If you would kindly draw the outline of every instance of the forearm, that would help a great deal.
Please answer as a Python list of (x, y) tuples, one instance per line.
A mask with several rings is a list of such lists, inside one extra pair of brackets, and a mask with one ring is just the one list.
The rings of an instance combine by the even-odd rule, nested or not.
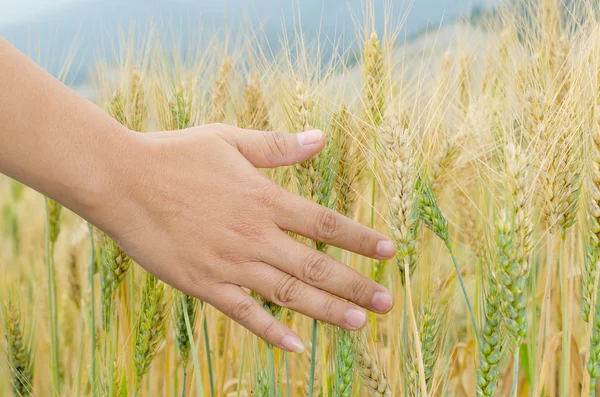
[(117, 170), (116, 160), (132, 138), (132, 134), (95, 105), (62, 84), (0, 37), (0, 172), (9, 176), (56, 200), (78, 213), (91, 213), (114, 182), (114, 174)]

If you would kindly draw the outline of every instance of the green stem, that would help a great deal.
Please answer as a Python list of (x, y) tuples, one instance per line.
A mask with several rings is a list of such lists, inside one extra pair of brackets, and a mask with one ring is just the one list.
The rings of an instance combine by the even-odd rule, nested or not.
[[(537, 365), (535, 357), (537, 357), (537, 342), (532, 342), (527, 344), (528, 356), (535, 359), (528, 360), (529, 366), (529, 372), (532, 382), (530, 383), (535, 383), (535, 375), (537, 371)], [(537, 297), (537, 268), (538, 264), (536, 262), (532, 268), (530, 281), (531, 283), (531, 292), (530, 296)], [(535, 339), (535, 333), (537, 329), (537, 308), (536, 299), (533, 302), (533, 310), (531, 330), (531, 334), (530, 336), (532, 341), (536, 340)], [(529, 393), (533, 391), (533, 387), (530, 385)]]
[(186, 363), (183, 363), (183, 381), (181, 397), (185, 397), (186, 393), (187, 375)]
[[(203, 324), (204, 334), (205, 350), (206, 348), (207, 365), (209, 374), (209, 378), (210, 396), (213, 397), (215, 396), (214, 391), (214, 384), (213, 377), (212, 364), (210, 352), (210, 344), (208, 330), (208, 325), (206, 316), (205, 314)], [(201, 301), (201, 308), (205, 303)]]
[(511, 397), (516, 397), (517, 395), (518, 384), (519, 370), (519, 358), (520, 346), (520, 342), (517, 342), (517, 345), (515, 349), (514, 358), (514, 367), (513, 380), (511, 393)]
[(457, 261), (454, 255), (451, 247), (449, 243), (445, 243), (450, 253), (457, 276), (466, 302), (477, 341), (479, 346), (482, 346), (480, 336), (478, 329), (477, 324), (471, 302), (470, 302), (464, 281), (459, 269)]
[[(375, 212), (376, 190), (377, 182), (376, 177), (373, 177), (372, 183), (370, 217), (370, 225), (371, 229), (374, 229), (375, 221)], [(371, 327), (373, 336), (375, 343), (377, 340), (377, 318), (375, 313), (369, 313), (369, 320)], [(370, 260), (371, 279), (376, 279), (376, 268), (374, 259)], [(375, 174), (377, 167), (377, 158), (378, 157), (374, 156), (373, 163), (373, 171)], [(377, 149), (377, 141), (375, 138), (374, 141), (373, 148), (375, 153)]]
[(90, 249), (89, 280), (91, 297), (90, 298), (90, 308), (91, 312), (90, 319), (91, 353), (91, 360), (90, 379), (92, 391), (92, 395), (95, 397), (99, 396), (96, 374), (96, 344), (95, 321), (95, 290), (94, 285), (95, 255), (95, 245), (93, 233), (93, 228), (91, 224), (88, 224), (89, 235), (91, 248)]
[(559, 249), (559, 253), (557, 259), (557, 269), (559, 269), (559, 276), (561, 295), (562, 327), (562, 338), (561, 361), (562, 366), (561, 375), (561, 397), (567, 397), (568, 393), (569, 379), (569, 352), (568, 327), (567, 306), (566, 287), (567, 283), (566, 276), (566, 265), (562, 259), (564, 251), (565, 236), (565, 232), (563, 228)]
[[(403, 323), (402, 330), (403, 340), (405, 348), (405, 353), (406, 355), (405, 360), (408, 360), (408, 339), (407, 316), (407, 309), (408, 311), (407, 302), (407, 295), (406, 290), (404, 287), (403, 312)], [(408, 382), (403, 382), (404, 388), (404, 395), (408, 395)]]
[(267, 370), (269, 374), (270, 390), (271, 390), (270, 395), (277, 397), (276, 375), (275, 371), (274, 352), (273, 346), (271, 344), (267, 344)]
[(48, 296), (50, 327), (51, 361), (52, 365), (53, 385), (53, 394), (60, 397), (59, 357), (58, 346), (58, 330), (56, 294), (56, 285), (54, 263), (54, 245), (50, 240), (50, 218), (48, 210), (46, 212), (46, 258), (48, 282)]
[(83, 359), (84, 344), (85, 330), (85, 315), (83, 315), (81, 320), (80, 343), (80, 347), (78, 355), (77, 376), (75, 384), (75, 388), (74, 390), (76, 394), (79, 394), (80, 387), (81, 371)]
[(286, 377), (286, 381), (287, 397), (291, 397), (291, 380), (290, 376), (289, 359), (289, 355), (286, 351), (285, 354), (285, 365)]
[(246, 352), (246, 343), (247, 339), (246, 336), (243, 340), (242, 351), (242, 360), (240, 366), (240, 368), (238, 378), (237, 388), (236, 397), (240, 397), (240, 395), (242, 387), (242, 380), (244, 367)]
[(308, 397), (313, 397), (314, 382), (315, 372), (316, 350), (317, 336), (317, 327), (318, 325), (317, 320), (313, 320), (312, 329), (312, 343), (311, 354), (310, 373), (309, 384)]
[[(194, 373), (196, 380), (197, 391), (199, 396), (204, 396), (204, 392), (200, 370), (199, 360), (191, 324), (189, 317), (185, 299), (182, 299), (184, 307), (183, 306), (184, 318), (188, 337), (190, 341), (192, 357), (194, 365)], [(184, 369), (184, 391), (185, 389), (185, 376), (186, 372)], [(205, 331), (206, 334), (206, 328)]]

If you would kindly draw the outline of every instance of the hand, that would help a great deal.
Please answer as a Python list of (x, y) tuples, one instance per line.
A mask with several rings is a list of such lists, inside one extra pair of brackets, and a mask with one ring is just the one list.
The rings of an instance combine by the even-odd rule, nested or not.
[(138, 263), (161, 280), (212, 305), (266, 341), (284, 350), (301, 352), (303, 348), (300, 338), (291, 330), (267, 313), (241, 286), (254, 291), (268, 300), (306, 315), (351, 330), (361, 329), (366, 323), (366, 313), (361, 307), (380, 313), (388, 312), (393, 304), (391, 294), (382, 286), (332, 258), (288, 236), (284, 231), (289, 231), (373, 258), (386, 259), (395, 255), (394, 245), (387, 237), (302, 197), (292, 194), (266, 178), (256, 169), (295, 164), (318, 153), (325, 146), (325, 136), (319, 131), (295, 134), (243, 130), (219, 123), (180, 131), (145, 134), (132, 133), (123, 172), (118, 179), (119, 188), (113, 190), (100, 211), (87, 217), (106, 232)]

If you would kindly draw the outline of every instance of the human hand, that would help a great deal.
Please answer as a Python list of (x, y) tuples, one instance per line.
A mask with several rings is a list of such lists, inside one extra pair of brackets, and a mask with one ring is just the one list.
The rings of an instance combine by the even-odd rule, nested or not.
[(285, 190), (269, 180), (257, 169), (295, 164), (316, 154), (325, 146), (325, 137), (320, 130), (297, 134), (243, 130), (223, 124), (212, 124), (185, 130), (145, 134), (129, 133), (123, 171), (102, 206), (87, 217), (111, 237), (140, 265), (163, 281), (212, 305), (272, 345), (290, 351), (302, 352), (303, 348), (300, 338), (291, 330), (266, 312), (242, 287), (248, 288), (275, 303), (314, 318), (351, 330), (361, 329), (366, 323), (366, 313), (361, 307), (380, 313), (388, 312), (393, 305), (392, 296), (385, 288), (347, 266), (287, 235), (284, 230), (377, 259), (386, 259), (395, 255), (394, 245), (387, 237), (341, 215)]

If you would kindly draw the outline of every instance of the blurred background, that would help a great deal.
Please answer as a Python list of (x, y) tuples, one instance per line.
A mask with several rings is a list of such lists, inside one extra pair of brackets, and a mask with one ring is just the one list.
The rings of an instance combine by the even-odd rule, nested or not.
[[(359, 0), (107, 0), (0, 0), (0, 34), (51, 72), (56, 75), (67, 60), (71, 63), (69, 75), (66, 81), (75, 86), (84, 86), (89, 79), (89, 72), (97, 59), (109, 60), (117, 56), (115, 48), (124, 37), (144, 37), (151, 29), (161, 38), (175, 41), (184, 52), (192, 41), (211, 36), (226, 38), (235, 52), (236, 37), (242, 37), (244, 29), (251, 28), (271, 52), (276, 53), (281, 39), (284, 35), (293, 36), (293, 31), (301, 31), (307, 41), (319, 44), (325, 55), (335, 46), (346, 48), (359, 45), (355, 42), (340, 40), (333, 42), (332, 37), (356, 38), (357, 21), (364, 21), (364, 3)], [(493, 12), (493, 7), (499, 0), (385, 0), (375, 1), (376, 29), (382, 33), (387, 19), (388, 29), (399, 30), (399, 46), (429, 32), (437, 33), (442, 27), (453, 24), (460, 20), (475, 20), (488, 12)]]

